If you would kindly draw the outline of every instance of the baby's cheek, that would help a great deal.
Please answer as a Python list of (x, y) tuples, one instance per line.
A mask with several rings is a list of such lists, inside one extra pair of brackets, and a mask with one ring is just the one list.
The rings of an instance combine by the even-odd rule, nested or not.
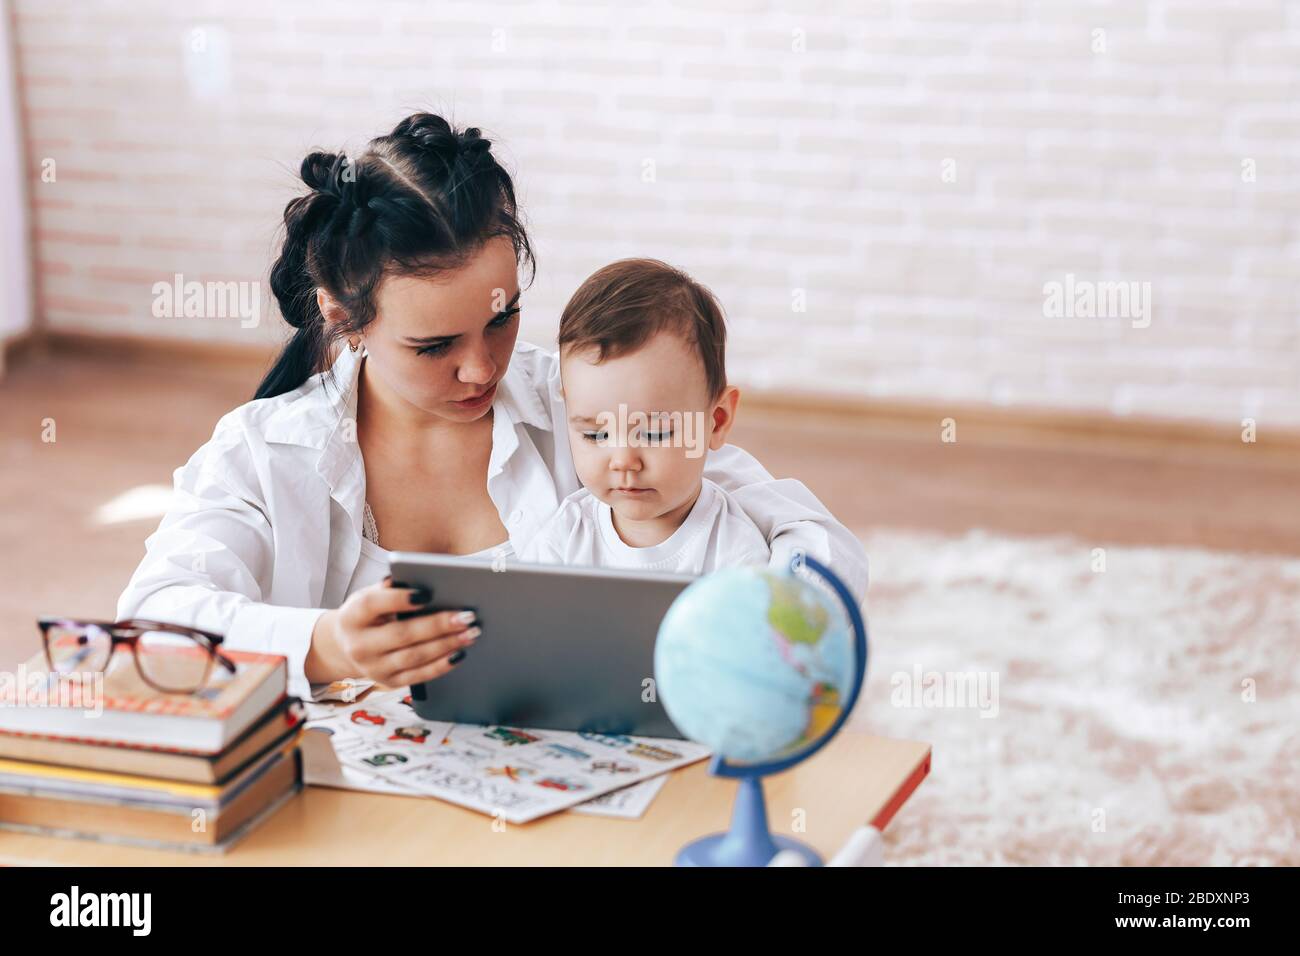
[(671, 484), (692, 488), (703, 472), (703, 457), (691, 457), (689, 449), (682, 447), (665, 447), (656, 450), (656, 464), (659, 470)]
[(603, 469), (603, 456), (598, 448), (590, 446), (585, 439), (579, 437), (575, 440), (580, 444), (574, 444), (573, 459), (578, 476), (583, 485), (590, 486), (601, 476)]

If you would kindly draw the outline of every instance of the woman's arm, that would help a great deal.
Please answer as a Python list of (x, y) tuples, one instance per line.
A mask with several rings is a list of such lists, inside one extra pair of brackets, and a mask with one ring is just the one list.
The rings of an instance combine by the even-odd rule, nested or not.
[(309, 700), (311, 691), (304, 669), (314, 630), (324, 608), (274, 606), (263, 601), (274, 569), (274, 537), (260, 495), (248, 479), (254, 474), (248, 449), (238, 434), (219, 427), (214, 437), (175, 472), (173, 502), (157, 529), (146, 541), (146, 554), (118, 601), (117, 618), (140, 617), (185, 624), (223, 634), (230, 648), (284, 655), (287, 659), (291, 693)]
[[(118, 618), (136, 616), (186, 624), (223, 634), (227, 647), (282, 655), (288, 659), (289, 694), (311, 700), (311, 684), (358, 675), (393, 687), (423, 682), (445, 675), (458, 661), (454, 654), (478, 636), (473, 614), (446, 611), (399, 619), (394, 615), (422, 607), (432, 595), (381, 583), (355, 590), (336, 611), (316, 607), (330, 555), (328, 541), (320, 548), (285, 534), (278, 546), (297, 547), (301, 553), (279, 555), (282, 575), (287, 568), (291, 579), (275, 596), (290, 605), (272, 604), (268, 600), (276, 570), (276, 539), (259, 475), (273, 467), (267, 455), (253, 456), (248, 443), (260, 439), (219, 424), (215, 437), (175, 473), (175, 500), (155, 533), (146, 542), (147, 553), (118, 602)], [(301, 483), (278, 502), (283, 521), (328, 521), (328, 500), (314, 501)], [(279, 461), (280, 468), (295, 468), (294, 461)]]
[(788, 568), (796, 552), (806, 554), (824, 563), (840, 576), (860, 603), (865, 600), (868, 586), (868, 560), (863, 544), (845, 527), (839, 523), (803, 483), (795, 479), (774, 479), (753, 456), (736, 446), (728, 444), (709, 454), (704, 475), (724, 488), (766, 537), (772, 550), (771, 567)]

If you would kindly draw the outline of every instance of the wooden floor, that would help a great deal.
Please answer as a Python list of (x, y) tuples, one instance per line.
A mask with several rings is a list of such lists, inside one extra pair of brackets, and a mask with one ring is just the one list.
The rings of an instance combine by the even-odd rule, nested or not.
[[(1069, 534), (1104, 544), (1199, 546), (1218, 549), (1300, 554), (1300, 456), (1225, 439), (1222, 447), (1154, 440), (1104, 439), (1009, 431), (942, 443), (938, 424), (843, 419), (750, 409), (743, 404), (732, 440), (751, 452), (776, 475), (801, 478), (845, 524), (862, 533), (874, 528), (914, 528), (957, 534), (976, 528), (1021, 535)], [(21, 355), (0, 382), (0, 581), (0, 666), (25, 658), (37, 649), (34, 619), (44, 612), (109, 618), (157, 518), (102, 526), (92, 520), (100, 505), (141, 484), (170, 484), (172, 471), (209, 437), (219, 415), (250, 398), (259, 375), (246, 364), (200, 364), (107, 354), (36, 354)], [(41, 441), (45, 419), (54, 420), (56, 441)]]

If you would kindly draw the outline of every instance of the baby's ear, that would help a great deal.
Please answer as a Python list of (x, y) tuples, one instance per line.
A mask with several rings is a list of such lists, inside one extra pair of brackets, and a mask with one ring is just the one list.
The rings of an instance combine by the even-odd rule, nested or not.
[(740, 394), (739, 389), (734, 386), (727, 386), (715, 402), (711, 414), (711, 421), (712, 427), (709, 440), (709, 450), (717, 450), (726, 444), (727, 437), (735, 420)]

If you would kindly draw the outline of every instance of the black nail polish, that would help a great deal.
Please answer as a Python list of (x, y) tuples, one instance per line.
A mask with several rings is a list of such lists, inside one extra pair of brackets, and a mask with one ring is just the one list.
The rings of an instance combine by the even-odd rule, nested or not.
[(429, 589), (422, 587), (418, 587), (413, 589), (409, 596), (410, 601), (413, 606), (419, 606), (427, 603), (432, 599), (432, 595)]
[(466, 651), (463, 649), (459, 649), (449, 656), (448, 659), (449, 664), (453, 665), (457, 664), (466, 657)]

